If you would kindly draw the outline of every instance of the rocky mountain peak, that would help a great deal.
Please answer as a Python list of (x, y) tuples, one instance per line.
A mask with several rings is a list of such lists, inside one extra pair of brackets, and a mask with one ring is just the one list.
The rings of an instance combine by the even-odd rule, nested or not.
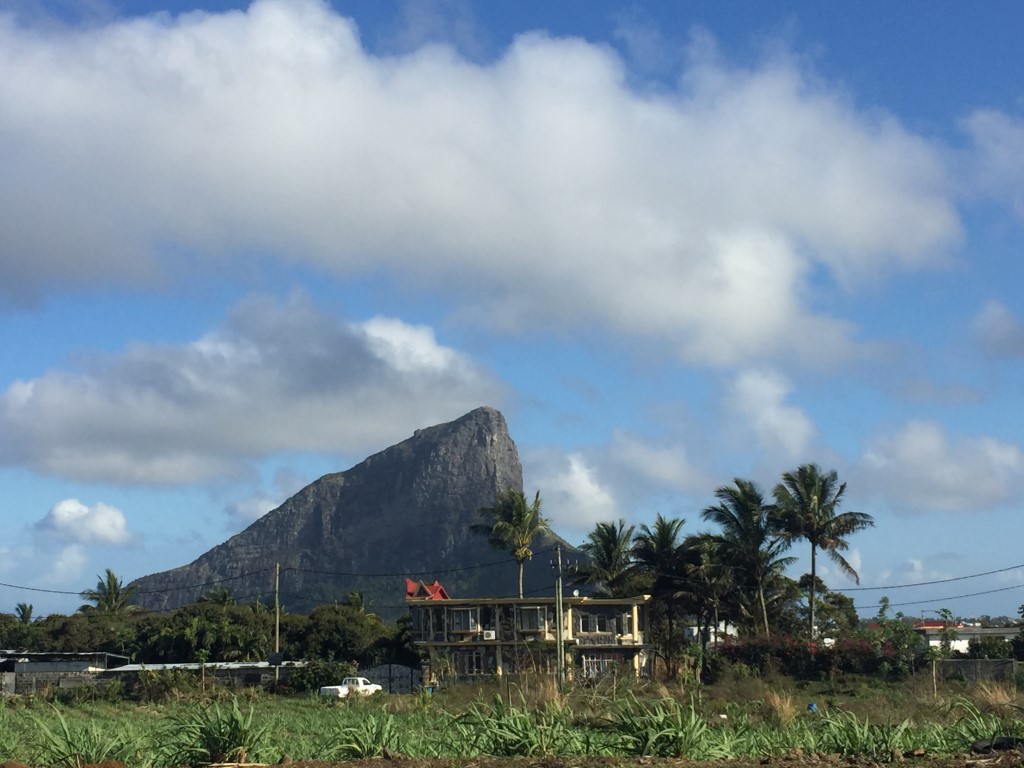
[[(522, 467), (502, 413), (483, 406), (451, 422), (416, 430), (412, 437), (371, 456), (349, 470), (320, 477), (238, 534), (183, 567), (137, 579), (137, 602), (148, 609), (169, 609), (197, 601), (214, 584), (228, 588), (238, 600), (273, 601), (273, 566), (281, 564), (281, 600), (290, 611), (307, 611), (320, 602), (342, 601), (351, 591), (362, 591), (367, 609), (389, 618), (404, 611), (404, 576), (442, 581), (452, 596), (514, 595), (516, 566), (508, 555), (489, 548), (485, 537), (469, 532), (480, 508), (492, 504), (499, 492), (508, 488), (522, 490)], [(553, 581), (545, 558), (527, 570), (527, 589), (547, 588)]]

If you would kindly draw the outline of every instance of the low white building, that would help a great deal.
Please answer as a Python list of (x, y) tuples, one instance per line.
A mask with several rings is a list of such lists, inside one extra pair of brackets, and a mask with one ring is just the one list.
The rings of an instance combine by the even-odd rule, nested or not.
[(929, 647), (941, 647), (945, 635), (951, 631), (953, 634), (950, 640), (950, 650), (967, 654), (971, 640), (981, 640), (995, 638), (1007, 641), (1011, 641), (1020, 635), (1020, 626), (1002, 627), (987, 627), (959, 622), (947, 622), (940, 620), (924, 620), (914, 624), (914, 630), (924, 637)]

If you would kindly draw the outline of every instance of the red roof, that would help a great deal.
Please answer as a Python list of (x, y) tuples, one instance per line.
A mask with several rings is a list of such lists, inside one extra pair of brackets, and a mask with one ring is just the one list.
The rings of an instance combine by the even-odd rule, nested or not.
[(406, 578), (406, 599), (413, 599), (444, 600), (449, 599), (449, 595), (442, 585), (436, 580), (431, 584), (427, 584), (422, 581), (417, 582), (409, 578)]
[(927, 619), (916, 622), (913, 626), (914, 629), (943, 629), (948, 627), (951, 628), (962, 628), (965, 626), (961, 623), (947, 622), (940, 619)]

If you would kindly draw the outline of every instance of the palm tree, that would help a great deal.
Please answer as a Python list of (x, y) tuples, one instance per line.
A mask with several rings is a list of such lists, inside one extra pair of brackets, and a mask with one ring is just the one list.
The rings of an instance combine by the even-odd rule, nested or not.
[(80, 612), (96, 611), (106, 613), (122, 613), (134, 610), (136, 606), (131, 605), (131, 600), (138, 589), (133, 586), (125, 586), (112, 570), (107, 568), (103, 576), (98, 576), (98, 581), (95, 588), (82, 591), (79, 597), (93, 603), (93, 605), (84, 605), (79, 608)]
[(34, 605), (25, 603), (18, 603), (15, 608), (15, 616), (19, 624), (28, 624), (32, 622), (33, 606)]
[(588, 534), (586, 542), (580, 546), (580, 550), (589, 558), (589, 562), (579, 566), (577, 583), (596, 585), (598, 592), (614, 596), (621, 596), (620, 591), (631, 573), (632, 561), (631, 549), (635, 527), (631, 525), (627, 527), (624, 520), (619, 519), (617, 523), (601, 522)]
[(809, 636), (813, 637), (815, 624), (816, 559), (818, 550), (825, 552), (840, 570), (859, 584), (859, 575), (841, 553), (849, 548), (847, 536), (875, 525), (871, 515), (859, 512), (839, 512), (846, 486), (845, 482), (840, 484), (835, 469), (823, 474), (817, 464), (801, 465), (795, 472), (786, 472), (774, 489), (779, 536), (785, 541), (806, 540), (811, 546), (811, 560), (809, 600)]
[(735, 583), (749, 587), (755, 598), (757, 608), (749, 613), (757, 616), (766, 636), (771, 636), (765, 593), (769, 584), (776, 579), (796, 558), (781, 556), (790, 545), (790, 540), (774, 535), (772, 508), (764, 502), (762, 494), (754, 482), (736, 477), (732, 486), (721, 486), (714, 492), (719, 504), (707, 507), (702, 513), (703, 519), (718, 525), (721, 530), (714, 538), (718, 545), (718, 555), (721, 561), (735, 568)]
[(632, 552), (636, 570), (652, 579), (653, 598), (665, 611), (667, 634), (663, 644), (663, 653), (671, 675), (672, 675), (675, 643), (674, 630), (674, 615), (677, 598), (681, 595), (680, 586), (686, 584), (685, 555), (680, 537), (686, 519), (667, 519), (659, 513), (653, 526), (641, 525), (639, 532), (635, 537)]
[[(721, 605), (735, 588), (732, 578), (732, 571), (728, 564), (724, 562), (717, 537), (709, 533), (701, 533), (687, 536), (681, 545), (689, 553), (686, 559), (690, 585), (689, 590), (693, 598), (698, 618), (698, 629), (701, 625), (700, 618), (704, 617), (704, 630), (714, 627), (715, 642), (718, 642), (719, 628), (721, 624)], [(700, 634), (702, 648), (706, 646), (710, 632), (703, 630)]]
[(518, 566), (518, 590), (519, 598), (523, 598), (523, 578), (525, 561), (533, 558), (532, 543), (537, 535), (550, 530), (549, 521), (541, 515), (541, 499), (538, 491), (532, 504), (527, 502), (523, 492), (510, 488), (500, 493), (492, 506), (481, 508), (478, 513), (486, 522), (471, 525), (472, 532), (488, 536), (489, 543), (493, 548), (507, 551), (512, 555)]
[(676, 583), (679, 577), (680, 535), (686, 521), (682, 518), (668, 519), (658, 513), (653, 527), (641, 524), (639, 533), (635, 536), (632, 553), (637, 568), (653, 577), (657, 592), (659, 584), (667, 588)]

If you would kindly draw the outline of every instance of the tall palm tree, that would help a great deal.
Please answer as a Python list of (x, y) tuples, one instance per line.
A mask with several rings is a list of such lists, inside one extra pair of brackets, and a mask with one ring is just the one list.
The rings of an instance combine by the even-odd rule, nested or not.
[[(716, 644), (721, 623), (721, 612), (722, 604), (735, 589), (732, 577), (732, 569), (723, 560), (718, 538), (709, 533), (699, 533), (685, 537), (682, 546), (688, 551), (687, 564), (690, 587), (700, 627), (700, 616), (704, 616), (704, 628), (708, 629), (713, 626)], [(706, 645), (709, 632), (702, 631), (700, 635), (702, 647)]]
[(847, 483), (839, 483), (837, 472), (832, 470), (824, 474), (814, 463), (800, 466), (796, 471), (783, 474), (781, 482), (774, 487), (779, 535), (786, 541), (805, 540), (811, 545), (811, 560), (809, 600), (809, 636), (813, 637), (815, 624), (816, 559), (818, 550), (825, 552), (840, 570), (859, 584), (859, 575), (841, 553), (849, 549), (847, 537), (874, 525), (873, 517), (865, 512), (839, 511)]
[(135, 608), (130, 602), (138, 589), (133, 586), (125, 586), (112, 570), (107, 568), (103, 576), (98, 576), (98, 581), (95, 588), (82, 591), (80, 597), (94, 604), (80, 606), (79, 611), (83, 612), (94, 611), (106, 613), (123, 613), (131, 611)]
[(736, 477), (733, 485), (720, 487), (714, 492), (719, 504), (705, 508), (702, 513), (703, 519), (718, 525), (722, 531), (714, 537), (718, 545), (718, 557), (734, 569), (734, 579), (737, 584), (748, 586), (756, 601), (756, 609), (750, 613), (757, 615), (765, 636), (771, 636), (765, 594), (769, 584), (775, 580), (796, 558), (781, 556), (791, 543), (789, 539), (774, 535), (772, 508), (765, 503), (761, 492), (754, 482)]
[(654, 579), (656, 592), (658, 585), (663, 585), (666, 589), (676, 584), (680, 575), (680, 539), (681, 531), (686, 521), (682, 518), (666, 518), (659, 513), (652, 528), (643, 523), (634, 539), (632, 554), (638, 569), (651, 575)]
[(26, 603), (18, 603), (15, 607), (15, 617), (20, 624), (28, 624), (32, 622), (33, 609), (33, 605)]
[(685, 571), (685, 554), (680, 537), (686, 519), (680, 518), (670, 519), (658, 514), (653, 526), (642, 525), (635, 537), (632, 552), (636, 570), (650, 577), (653, 582), (653, 598), (665, 611), (667, 634), (663, 644), (663, 652), (671, 674), (674, 668), (673, 663), (675, 654), (674, 615), (678, 598), (681, 593), (681, 587), (687, 583)]
[(631, 551), (635, 526), (631, 525), (627, 527), (624, 520), (619, 519), (617, 523), (599, 522), (587, 536), (587, 541), (580, 546), (580, 550), (590, 560), (579, 567), (577, 583), (596, 585), (598, 592), (614, 596), (624, 596), (619, 593), (630, 574), (633, 562)]
[(518, 567), (518, 597), (523, 598), (523, 583), (524, 565), (533, 555), (532, 544), (536, 536), (550, 530), (549, 521), (541, 515), (541, 498), (538, 490), (533, 503), (528, 503), (523, 492), (510, 488), (500, 493), (492, 506), (481, 508), (478, 513), (485, 521), (471, 526), (473, 532), (487, 536), (490, 544), (493, 548), (508, 551), (516, 562)]

